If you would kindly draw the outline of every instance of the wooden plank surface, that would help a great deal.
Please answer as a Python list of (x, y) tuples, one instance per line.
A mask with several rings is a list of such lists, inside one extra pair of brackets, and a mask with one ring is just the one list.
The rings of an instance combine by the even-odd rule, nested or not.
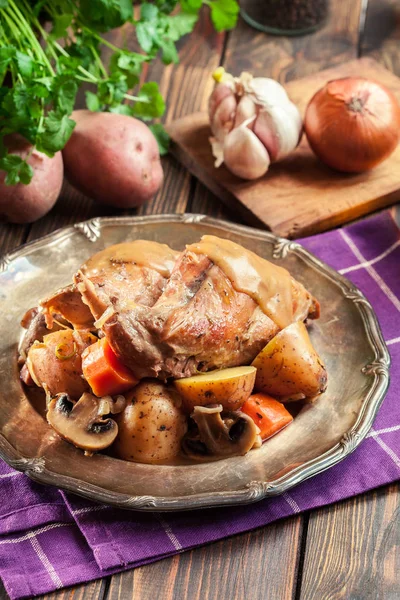
[[(275, 599), (341, 598), (362, 600), (372, 598), (393, 600), (400, 597), (398, 585), (400, 535), (398, 486), (392, 486), (389, 491), (374, 492), (342, 504), (313, 512), (307, 529), (308, 516), (298, 516), (255, 531), (216, 543), (116, 576), (43, 596), (42, 600), (115, 599), (162, 598), (219, 600), (268, 598)], [(184, 40), (182, 56), (187, 72), (176, 67), (165, 69), (158, 65), (148, 75), (159, 79), (169, 104), (167, 120), (205, 108), (210, 82), (208, 73), (222, 61), (227, 69), (241, 70), (245, 68), (286, 81), (356, 57), (358, 46), (400, 74), (399, 28), (400, 16), (395, 1), (371, 0), (364, 37), (357, 36), (361, 1), (344, 2), (337, 0), (333, 2), (333, 15), (326, 27), (314, 35), (293, 39), (267, 36), (257, 33), (242, 22), (231, 35), (223, 58), (223, 37), (212, 32), (207, 17), (199, 25), (196, 36)], [(188, 210), (222, 217), (231, 220), (239, 220), (238, 215), (229, 211), (203, 186), (188, 176), (171, 157), (164, 159), (166, 185), (153, 202), (132, 213), (169, 212)], [(66, 185), (55, 210), (32, 227), (0, 225), (0, 253), (10, 250), (27, 238), (31, 239), (69, 223), (113, 211), (94, 203)], [(314, 581), (318, 581), (319, 596), (306, 595), (313, 587)], [(369, 589), (381, 595), (360, 596), (357, 592)], [(344, 572), (347, 576), (344, 592), (340, 585)], [(0, 590), (0, 600), (8, 598), (4, 591)], [(331, 583), (329, 590), (324, 582), (327, 577)], [(377, 26), (378, 16), (384, 31)], [(380, 540), (374, 551), (374, 540)], [(357, 586), (358, 580), (363, 582), (363, 587)], [(320, 545), (325, 538), (323, 553)]]
[(311, 513), (308, 531), (306, 550), (301, 588), (300, 600), (358, 599), (363, 600), (394, 600), (400, 598), (400, 530), (399, 521), (400, 505), (399, 486), (393, 486), (387, 489), (379, 490)]
[(243, 70), (247, 70), (258, 76), (266, 76), (271, 77), (283, 83), (314, 73), (326, 68), (343, 63), (358, 56), (359, 28), (361, 9), (364, 3), (360, 0), (345, 1), (341, 0), (331, 0), (330, 5), (330, 16), (325, 26), (312, 35), (292, 37), (269, 36), (256, 31), (243, 22), (231, 33), (224, 62), (225, 70), (238, 74)]
[(145, 598), (161, 598), (165, 600), (262, 600), (287, 600), (293, 597), (296, 586), (296, 570), (292, 566), (297, 564), (301, 534), (301, 524), (299, 518), (292, 518), (262, 529), (240, 535), (131, 571), (112, 577), (108, 593), (107, 600), (141, 600)]
[[(53, 593), (37, 596), (37, 600), (106, 600), (109, 578), (106, 578), (73, 587), (65, 588)], [(0, 600), (8, 600), (9, 597), (5, 590), (3, 585), (0, 580)]]

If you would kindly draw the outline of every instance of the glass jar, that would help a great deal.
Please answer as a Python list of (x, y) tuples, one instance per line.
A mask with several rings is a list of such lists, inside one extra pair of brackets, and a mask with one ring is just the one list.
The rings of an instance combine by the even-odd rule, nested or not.
[(329, 0), (241, 0), (240, 4), (242, 17), (248, 24), (257, 29), (269, 33), (279, 35), (300, 35), (313, 32), (321, 26), (327, 18), (328, 10)]

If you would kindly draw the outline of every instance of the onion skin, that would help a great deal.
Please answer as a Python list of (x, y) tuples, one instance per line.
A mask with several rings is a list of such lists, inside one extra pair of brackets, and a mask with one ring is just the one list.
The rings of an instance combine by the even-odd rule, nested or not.
[(370, 170), (390, 156), (397, 146), (400, 138), (400, 107), (393, 93), (377, 82), (361, 78), (353, 78), (349, 77), (328, 82), (325, 86), (316, 93), (308, 105), (305, 116), (304, 127), (308, 141), (313, 151), (324, 163), (339, 171), (354, 173)]

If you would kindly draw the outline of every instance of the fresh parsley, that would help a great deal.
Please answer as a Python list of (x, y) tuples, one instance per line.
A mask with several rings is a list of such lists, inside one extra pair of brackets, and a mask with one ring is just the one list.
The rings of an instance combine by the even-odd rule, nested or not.
[[(218, 32), (235, 26), (238, 14), (237, 0), (157, 0), (141, 3), (138, 18), (134, 15), (132, 0), (0, 0), (0, 169), (6, 172), (6, 184), (29, 183), (34, 171), (22, 157), (8, 153), (6, 135), (20, 134), (40, 151), (51, 157), (66, 145), (75, 125), (71, 117), (79, 88), (85, 84), (86, 107), (92, 111), (107, 111), (134, 116), (147, 121), (160, 118), (165, 111), (165, 103), (155, 82), (140, 83), (144, 65), (159, 55), (165, 64), (178, 63), (177, 41), (184, 35), (192, 31), (198, 19), (202, 5), (207, 5), (211, 12), (211, 19)], [(126, 23), (133, 23), (141, 52), (131, 52), (126, 47), (120, 48), (109, 42), (104, 33)], [(151, 128), (158, 141), (161, 155), (167, 152), (169, 139), (161, 124), (152, 124)], [(106, 65), (103, 61), (102, 52), (103, 47), (111, 55)]]

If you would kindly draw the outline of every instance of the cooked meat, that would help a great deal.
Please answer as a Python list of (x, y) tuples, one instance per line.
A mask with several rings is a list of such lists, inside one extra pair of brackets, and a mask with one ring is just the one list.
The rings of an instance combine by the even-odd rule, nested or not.
[(23, 383), (29, 387), (33, 387), (37, 385), (35, 382), (32, 378), (26, 363), (22, 366), (20, 373), (20, 378)]
[[(99, 288), (90, 277), (81, 272), (76, 277), (79, 289), (96, 318), (101, 309), (112, 304), (114, 309), (104, 316), (101, 327), (114, 351), (134, 373), (138, 377), (178, 378), (189, 376), (201, 371), (250, 363), (264, 346), (281, 328), (262, 311), (257, 302), (247, 293), (236, 291), (224, 271), (204, 255), (186, 250), (179, 257), (164, 290), (153, 306), (146, 306), (138, 300), (127, 302), (117, 294), (113, 299), (108, 296), (106, 286)], [(317, 303), (301, 284), (291, 278), (292, 304), (290, 310), (294, 320), (304, 320), (308, 315), (317, 316)]]
[(143, 242), (139, 245), (137, 241), (123, 243), (111, 246), (91, 257), (80, 269), (90, 278), (92, 292), (96, 297), (91, 306), (92, 312), (82, 300), (82, 296), (76, 285), (71, 285), (60, 290), (50, 297), (40, 302), (45, 314), (49, 327), (52, 322), (52, 316), (56, 313), (60, 314), (77, 329), (94, 329), (94, 320), (99, 318), (109, 306), (119, 310), (129, 307), (132, 302), (138, 302), (146, 306), (152, 306), (163, 291), (166, 281), (169, 276), (178, 254), (166, 245), (149, 241)]
[(21, 321), (21, 326), (26, 329), (26, 330), (19, 349), (19, 363), (24, 364), (28, 352), (35, 340), (42, 340), (44, 335), (49, 332), (47, 329), (44, 315), (40, 313), (38, 308), (35, 307), (28, 310), (23, 317)]
[(166, 245), (148, 241), (140, 243), (136, 241), (116, 245), (109, 247), (95, 255), (86, 263), (74, 278), (83, 300), (89, 307), (96, 320), (100, 318), (106, 310), (124, 311), (137, 303), (143, 306), (153, 306), (162, 293), (164, 289), (176, 259), (179, 254)]
[(82, 301), (81, 295), (74, 284), (59, 290), (56, 293), (40, 302), (42, 308), (48, 325), (51, 326), (54, 315), (59, 314), (77, 329), (92, 329), (94, 321), (93, 316), (90, 310)]
[[(44, 335), (50, 333), (49, 329), (46, 325), (46, 321), (45, 316), (37, 306), (28, 310), (23, 317), (21, 321), (21, 326), (26, 329), (25, 333), (19, 348), (19, 358), (18, 360), (19, 364), (24, 364), (29, 350), (32, 345), (35, 341), (42, 341)], [(57, 331), (63, 327), (55, 323), (51, 331)], [(57, 316), (62, 320), (61, 314)]]

